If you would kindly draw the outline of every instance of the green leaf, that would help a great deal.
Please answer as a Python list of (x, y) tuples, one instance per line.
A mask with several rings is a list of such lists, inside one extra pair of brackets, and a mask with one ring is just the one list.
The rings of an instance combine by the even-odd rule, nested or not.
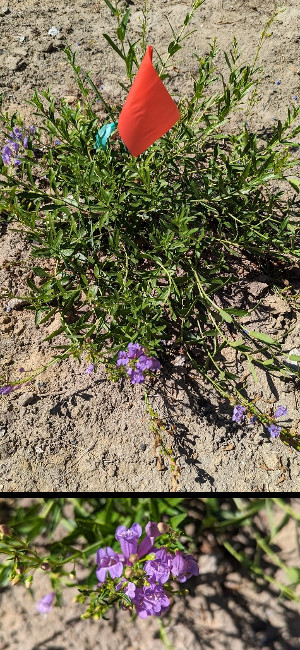
[(183, 513), (174, 516), (170, 518), (170, 523), (173, 528), (177, 529), (178, 527), (184, 520), (187, 516), (187, 513)]
[(299, 193), (300, 191), (300, 179), (298, 179), (294, 177), (287, 177), (287, 179), (290, 184), (297, 193)]
[(247, 331), (248, 335), (265, 343), (278, 346), (280, 344), (279, 343), (267, 334), (255, 331)]
[(108, 35), (104, 33), (103, 34), (104, 37), (117, 54), (125, 61), (126, 61), (126, 57), (118, 47), (112, 40), (109, 35)]

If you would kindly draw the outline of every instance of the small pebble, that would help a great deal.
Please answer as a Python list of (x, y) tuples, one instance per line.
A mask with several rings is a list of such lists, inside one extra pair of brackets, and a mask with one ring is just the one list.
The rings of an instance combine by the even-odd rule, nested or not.
[(147, 450), (146, 449), (146, 445), (147, 444), (143, 443), (140, 445), (140, 449), (143, 451)]

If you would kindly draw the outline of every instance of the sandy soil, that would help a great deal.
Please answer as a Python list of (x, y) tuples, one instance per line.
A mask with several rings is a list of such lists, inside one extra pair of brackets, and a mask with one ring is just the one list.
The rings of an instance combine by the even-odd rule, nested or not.
[[(90, 379), (84, 372), (86, 365), (71, 360), (51, 367), (24, 391), (0, 397), (0, 489), (6, 491), (102, 491), (169, 491), (172, 487), (170, 472), (157, 470), (141, 388), (107, 382), (103, 367)], [(259, 425), (236, 426), (231, 420), (231, 408), (198, 379), (182, 358), (174, 355), (165, 365), (162, 373), (151, 389), (153, 406), (176, 432), (173, 442), (181, 470), (178, 489), (192, 491), (291, 491), (300, 487), (300, 455), (277, 440), (270, 440)], [(4, 105), (10, 113), (18, 109), (31, 122), (31, 108), (25, 103), (36, 88), (42, 90), (49, 86), (58, 97), (68, 97), (68, 101), (75, 102), (78, 95), (62, 48), (68, 43), (78, 52), (78, 61), (84, 70), (93, 70), (93, 78), (103, 85), (103, 96), (110, 101), (124, 101), (124, 93), (117, 84), (125, 74), (101, 33), (112, 33), (112, 17), (103, 1), (67, 3), (61, 1), (39, 3), (34, 0), (12, 0), (0, 9), (0, 31), (1, 91), (5, 92)], [(193, 18), (192, 27), (197, 30), (178, 54), (168, 89), (176, 98), (187, 92), (191, 88), (190, 73), (197, 70), (193, 52), (203, 55), (215, 36), (220, 47), (219, 62), (236, 35), (246, 61), (254, 55), (262, 28), (275, 7), (272, 0), (207, 0)], [(286, 0), (286, 9), (272, 27), (260, 57), (265, 73), (258, 101), (248, 119), (249, 128), (269, 128), (274, 120), (285, 116), (287, 107), (299, 91), (299, 0)], [(51, 360), (51, 347), (42, 340), (58, 326), (57, 320), (36, 330), (33, 314), (24, 307), (6, 312), (7, 298), (0, 302), (0, 321), (1, 331), (0, 362), (6, 382), (16, 380), (19, 366), (28, 371), (34, 370)], [(241, 282), (236, 300), (251, 305), (261, 299), (260, 312), (252, 312), (251, 323), (276, 336), (291, 328), (285, 342), (285, 351), (300, 347), (299, 315), (295, 305), (271, 288), (268, 275), (254, 267)], [(8, 228), (2, 227), (0, 261), (0, 281), (3, 290), (19, 296), (26, 291), (25, 271), (30, 268), (29, 249), (14, 224)], [(257, 398), (259, 406), (267, 411), (281, 403), (288, 407), (287, 424), (298, 427), (299, 397), (292, 378), (273, 378), (260, 373), (258, 385), (254, 385), (251, 376), (247, 378), (249, 395)], [(147, 42), (163, 53), (171, 37), (165, 13), (175, 28), (181, 25), (190, 5), (184, 2), (154, 0), (150, 2)], [(289, 284), (296, 290), (300, 285), (298, 269), (277, 280), (279, 288)], [(138, 28), (142, 1), (130, 1), (133, 27)], [(60, 29), (58, 36), (48, 36), (48, 30), (53, 26)], [(234, 366), (234, 360), (227, 356), (226, 361)]]

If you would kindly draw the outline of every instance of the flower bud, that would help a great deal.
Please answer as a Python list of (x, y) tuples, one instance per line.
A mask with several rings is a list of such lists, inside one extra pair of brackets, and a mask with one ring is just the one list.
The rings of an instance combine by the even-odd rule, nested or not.
[(14, 585), (18, 584), (20, 582), (20, 578), (19, 576), (15, 576), (11, 581), (11, 584)]
[(126, 578), (130, 578), (133, 574), (135, 572), (131, 569), (133, 568), (127, 567), (125, 570), (124, 574)]
[(25, 570), (24, 566), (21, 564), (19, 564), (16, 569), (17, 576), (18, 574), (19, 576), (23, 574)]
[(12, 534), (12, 532), (10, 528), (5, 524), (0, 524), (0, 534), (1, 532), (3, 536), (8, 535), (6, 536), (11, 536)]
[(157, 526), (158, 529), (160, 533), (168, 533), (169, 531), (169, 525), (163, 522), (159, 522)]
[(134, 553), (132, 553), (129, 557), (129, 561), (133, 563), (137, 562), (139, 558), (138, 554)]
[(33, 581), (33, 576), (31, 575), (32, 576), (28, 576), (25, 581), (25, 586), (28, 590), (32, 585)]
[(48, 562), (44, 562), (42, 563), (40, 568), (45, 571), (49, 570), (50, 568), (50, 566)]

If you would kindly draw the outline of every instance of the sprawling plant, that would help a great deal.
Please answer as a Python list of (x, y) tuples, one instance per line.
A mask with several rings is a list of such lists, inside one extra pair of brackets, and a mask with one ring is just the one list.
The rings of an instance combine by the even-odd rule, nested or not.
[[(285, 120), (274, 123), (268, 136), (250, 131), (246, 119), (262, 75), (256, 57), (251, 65), (242, 64), (235, 39), (220, 72), (216, 65), (217, 46), (214, 41), (207, 56), (196, 56), (198, 71), (193, 78), (193, 91), (179, 100), (180, 120), (169, 132), (136, 159), (129, 153), (116, 131), (108, 139), (99, 137), (98, 102), (102, 102), (104, 127), (116, 122), (122, 106), (110, 106), (89, 74), (84, 74), (70, 49), (65, 50), (82, 95), (74, 107), (53, 97), (49, 90), (33, 96), (35, 126), (24, 125), (20, 116), (1, 115), (6, 138), (2, 154), (1, 207), (3, 218), (20, 222), (32, 248), (34, 278), (28, 278), (28, 306), (35, 311), (35, 324), (43, 324), (59, 313), (61, 325), (44, 340), (64, 334), (65, 342), (57, 346), (54, 359), (87, 356), (93, 369), (99, 360), (104, 361), (114, 379), (125, 373), (135, 383), (141, 383), (164, 362), (166, 348), (161, 345), (169, 341), (171, 350), (184, 350), (191, 365), (223, 395), (243, 409), (242, 415), (257, 417), (285, 442), (300, 448), (296, 433), (279, 426), (248, 401), (240, 376), (229, 371), (221, 361), (221, 351), (232, 348), (240, 362), (246, 360), (255, 379), (257, 365), (272, 373), (286, 373), (282, 345), (285, 334), (278, 340), (265, 331), (246, 330), (241, 319), (252, 311), (228, 302), (229, 290), (239, 281), (242, 269), (255, 264), (262, 267), (278, 262), (291, 264), (300, 254), (296, 214), (296, 196), (300, 182), (290, 173), (296, 161), (292, 150), (297, 146), (300, 106), (289, 107)], [(105, 1), (117, 23), (115, 40), (108, 34), (103, 35), (125, 64), (129, 89), (146, 49), (147, 13), (145, 8), (140, 38), (134, 41), (129, 36), (131, 12)], [(203, 2), (196, 0), (178, 35), (174, 32), (165, 57), (156, 52), (157, 70), (162, 79), (167, 79), (174, 55), (181, 47), (194, 12)], [(240, 127), (233, 129), (229, 119), (240, 110)], [(4, 394), (20, 383), (16, 381), (3, 387)], [(275, 13), (268, 22), (259, 44), (260, 48)], [(133, 344), (140, 351), (135, 356), (128, 354)], [(285, 193), (288, 186), (294, 193)]]

